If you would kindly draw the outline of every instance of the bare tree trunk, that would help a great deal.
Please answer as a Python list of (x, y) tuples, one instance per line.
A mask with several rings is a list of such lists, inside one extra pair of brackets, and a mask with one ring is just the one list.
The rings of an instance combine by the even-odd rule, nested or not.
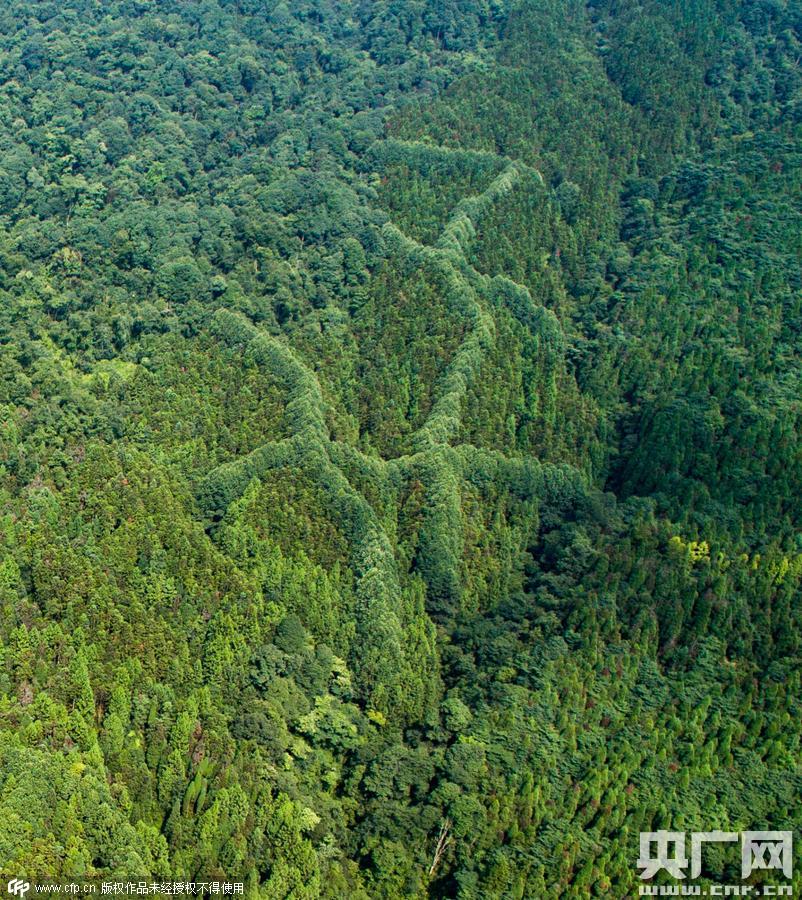
[(453, 842), (453, 838), (449, 834), (452, 822), (447, 817), (443, 823), (440, 830), (432, 862), (429, 871), (429, 876), (433, 875), (440, 861), (443, 854), (448, 846)]

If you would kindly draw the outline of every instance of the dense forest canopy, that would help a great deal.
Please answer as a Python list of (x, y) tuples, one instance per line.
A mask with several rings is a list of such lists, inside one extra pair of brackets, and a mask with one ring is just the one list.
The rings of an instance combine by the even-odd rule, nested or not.
[[(796, 0), (197, 0), (7, 0), (0, 20), (0, 873), (31, 878), (116, 877), (239, 879), (260, 898), (445, 898), (487, 900), (635, 896), (640, 831), (802, 829), (802, 503), (802, 8)], [(737, 882), (738, 862), (720, 848), (707, 854), (701, 884)]]

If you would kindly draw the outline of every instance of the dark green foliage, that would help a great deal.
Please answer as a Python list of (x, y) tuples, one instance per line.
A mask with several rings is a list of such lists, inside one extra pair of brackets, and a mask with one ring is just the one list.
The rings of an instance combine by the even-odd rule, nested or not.
[[(797, 829), (800, 821), (801, 337), (800, 15), (793, 3), (714, 0), (455, 2), (39, 2), (10, 0), (0, 14), (0, 873), (29, 877), (127, 876), (245, 881), (247, 894), (267, 898), (572, 898), (635, 895), (640, 830)], [(711, 853), (707, 881), (731, 883), (732, 859)]]

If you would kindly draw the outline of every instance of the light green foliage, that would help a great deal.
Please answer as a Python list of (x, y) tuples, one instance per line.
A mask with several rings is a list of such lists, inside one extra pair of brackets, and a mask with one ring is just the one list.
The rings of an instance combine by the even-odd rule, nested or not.
[[(797, 829), (800, 822), (800, 487), (800, 185), (800, 18), (792, 3), (571, 0), (263, 3), (10, 0), (0, 14), (0, 872), (29, 877), (112, 875), (245, 881), (248, 896), (268, 898), (619, 898), (636, 892), (640, 830)], [(731, 883), (731, 859), (711, 854), (706, 880)]]

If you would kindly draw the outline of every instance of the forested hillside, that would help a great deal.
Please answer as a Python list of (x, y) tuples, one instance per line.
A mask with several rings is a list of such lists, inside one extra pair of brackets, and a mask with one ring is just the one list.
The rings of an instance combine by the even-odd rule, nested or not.
[[(107, 876), (245, 881), (248, 896), (300, 900), (621, 898), (637, 895), (639, 831), (802, 830), (802, 443), (802, 8), (796, 0), (104, 0), (7, 0), (0, 10), (0, 874), (33, 878)], [(713, 847), (701, 883), (737, 882), (739, 860)]]

